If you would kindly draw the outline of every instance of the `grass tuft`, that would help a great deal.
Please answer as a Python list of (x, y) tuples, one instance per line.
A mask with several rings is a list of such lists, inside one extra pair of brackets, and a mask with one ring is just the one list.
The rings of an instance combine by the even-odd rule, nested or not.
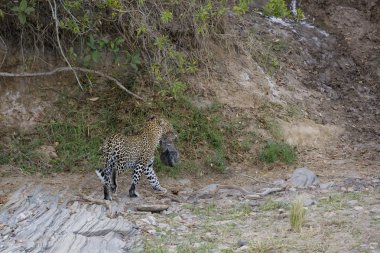
[(305, 214), (306, 212), (303, 206), (303, 204), (301, 200), (297, 199), (292, 204), (290, 210), (290, 223), (292, 230), (298, 232), (300, 231), (305, 220)]

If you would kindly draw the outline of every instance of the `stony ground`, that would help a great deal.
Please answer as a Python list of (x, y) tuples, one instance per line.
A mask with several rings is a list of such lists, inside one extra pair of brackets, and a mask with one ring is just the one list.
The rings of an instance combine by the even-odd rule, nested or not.
[[(121, 190), (113, 202), (111, 217), (107, 205), (90, 202), (83, 198), (83, 194), (98, 200), (102, 198), (102, 189), (99, 181), (95, 175), (68, 175), (60, 174), (53, 177), (5, 177), (1, 182), (3, 204), (0, 213), (0, 252), (179, 252), (380, 252), (380, 179), (371, 176), (328, 178), (321, 178), (321, 184), (305, 189), (299, 189), (287, 184), (282, 178), (270, 179), (246, 178), (247, 185), (237, 185), (225, 180), (204, 186), (200, 189), (194, 186), (200, 184), (190, 179), (164, 180), (164, 184), (172, 191), (171, 198), (154, 194), (144, 181), (139, 187), (140, 198), (131, 200), (127, 195), (129, 180), (123, 178), (120, 183)], [(289, 219), (290, 207), (296, 199), (300, 199), (306, 210), (305, 222), (299, 232), (292, 231)], [(158, 205), (167, 205), (167, 209), (161, 212), (136, 211), (142, 205)], [(263, 192), (268, 188), (281, 189), (262, 197), (256, 194)], [(225, 185), (238, 186), (247, 191), (243, 192), (239, 189), (224, 189)], [(215, 183), (219, 183), (220, 190), (216, 191)]]

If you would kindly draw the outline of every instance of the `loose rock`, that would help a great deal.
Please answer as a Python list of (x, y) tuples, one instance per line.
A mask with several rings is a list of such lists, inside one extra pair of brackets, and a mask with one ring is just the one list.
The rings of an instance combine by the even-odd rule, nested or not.
[(370, 209), (370, 211), (371, 213), (376, 214), (380, 214), (380, 205), (376, 205), (374, 206)]
[(307, 188), (313, 185), (315, 185), (319, 184), (320, 181), (318, 177), (312, 171), (307, 168), (297, 168), (293, 173), (289, 181), (292, 186), (300, 188)]

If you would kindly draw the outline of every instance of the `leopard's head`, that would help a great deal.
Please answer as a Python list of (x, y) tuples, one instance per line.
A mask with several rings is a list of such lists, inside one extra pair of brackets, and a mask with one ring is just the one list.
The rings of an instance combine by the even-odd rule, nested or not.
[(167, 119), (161, 117), (151, 116), (148, 120), (148, 128), (152, 131), (159, 133), (160, 136), (172, 136), (176, 138), (176, 134), (172, 125)]

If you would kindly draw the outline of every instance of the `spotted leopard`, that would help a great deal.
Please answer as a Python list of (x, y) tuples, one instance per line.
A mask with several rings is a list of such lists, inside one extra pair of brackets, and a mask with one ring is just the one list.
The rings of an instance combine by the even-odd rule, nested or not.
[(162, 136), (168, 134), (174, 134), (173, 127), (167, 120), (155, 117), (151, 117), (147, 122), (140, 134), (131, 136), (125, 136), (121, 134), (116, 134), (106, 139), (102, 148), (104, 161), (104, 168), (96, 170), (96, 172), (103, 184), (104, 192), (104, 199), (108, 200), (112, 200), (112, 196), (111, 192), (115, 193), (117, 189), (117, 175), (129, 168), (133, 170), (132, 184), (129, 190), (129, 197), (137, 197), (136, 187), (143, 171), (154, 191), (165, 193), (167, 190), (161, 186), (153, 169), (154, 152)]

